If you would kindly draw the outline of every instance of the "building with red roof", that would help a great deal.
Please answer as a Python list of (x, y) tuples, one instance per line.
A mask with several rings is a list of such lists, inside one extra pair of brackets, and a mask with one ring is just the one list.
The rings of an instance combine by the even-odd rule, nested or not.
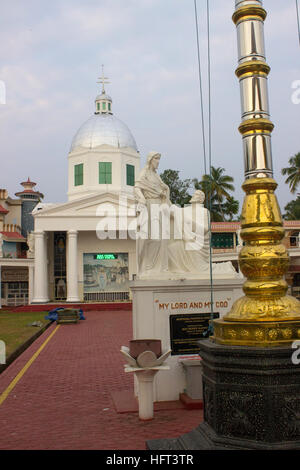
[(34, 260), (30, 253), (27, 241), (28, 236), (34, 229), (34, 220), (32, 214), (33, 210), (43, 197), (43, 194), (33, 189), (36, 184), (29, 179), (25, 182), (22, 182), (23, 190), (16, 193), (17, 199), (9, 196), (7, 189), (0, 189), (0, 259), (1, 277), (0, 281), (1, 287), (1, 305), (22, 305), (27, 304), (31, 299), (31, 294), (33, 291), (33, 270)]

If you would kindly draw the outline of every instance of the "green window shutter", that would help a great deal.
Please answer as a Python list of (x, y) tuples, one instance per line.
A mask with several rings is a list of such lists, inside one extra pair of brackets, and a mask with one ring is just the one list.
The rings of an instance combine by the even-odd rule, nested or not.
[(77, 186), (83, 185), (83, 164), (77, 164), (79, 165), (75, 165), (74, 170), (74, 185)]
[(135, 167), (132, 165), (127, 164), (126, 167), (126, 179), (127, 185), (134, 186), (135, 182)]
[(212, 247), (215, 248), (223, 249), (228, 248), (233, 248), (234, 246), (234, 234), (232, 233), (212, 233), (212, 239), (211, 237)]
[(105, 110), (106, 110), (106, 104), (104, 101), (102, 104), (102, 109)]
[(112, 184), (112, 163), (110, 162), (99, 162), (99, 184)]
[(97, 106), (97, 110), (100, 111), (100, 103), (98, 101)]

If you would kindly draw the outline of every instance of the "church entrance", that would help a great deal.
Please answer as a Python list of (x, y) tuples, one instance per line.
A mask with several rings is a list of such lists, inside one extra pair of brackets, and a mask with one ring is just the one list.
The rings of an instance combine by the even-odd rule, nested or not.
[(54, 232), (54, 270), (55, 300), (66, 300), (67, 295), (66, 286), (66, 232)]

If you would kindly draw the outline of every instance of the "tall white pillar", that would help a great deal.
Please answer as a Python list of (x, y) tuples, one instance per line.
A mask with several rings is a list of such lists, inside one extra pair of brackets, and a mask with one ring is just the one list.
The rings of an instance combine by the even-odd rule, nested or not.
[(31, 304), (34, 296), (34, 267), (33, 265), (28, 267), (28, 304)]
[(67, 256), (67, 302), (78, 302), (80, 301), (78, 293), (78, 259), (77, 244), (78, 232), (75, 230), (68, 231)]
[(35, 251), (34, 274), (34, 297), (31, 303), (45, 303), (49, 302), (48, 291), (48, 275), (47, 256), (46, 235), (44, 231), (34, 231), (35, 239)]

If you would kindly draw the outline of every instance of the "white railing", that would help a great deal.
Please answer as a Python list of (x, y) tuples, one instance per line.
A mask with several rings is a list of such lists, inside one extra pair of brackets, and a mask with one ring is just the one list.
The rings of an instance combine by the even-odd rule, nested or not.
[(3, 299), (4, 305), (11, 306), (21, 306), (28, 305), (28, 294), (9, 294), (8, 298), (7, 299)]
[(130, 299), (130, 292), (97, 292), (95, 293), (85, 293), (84, 296), (84, 301), (87, 302), (122, 302), (129, 301)]

